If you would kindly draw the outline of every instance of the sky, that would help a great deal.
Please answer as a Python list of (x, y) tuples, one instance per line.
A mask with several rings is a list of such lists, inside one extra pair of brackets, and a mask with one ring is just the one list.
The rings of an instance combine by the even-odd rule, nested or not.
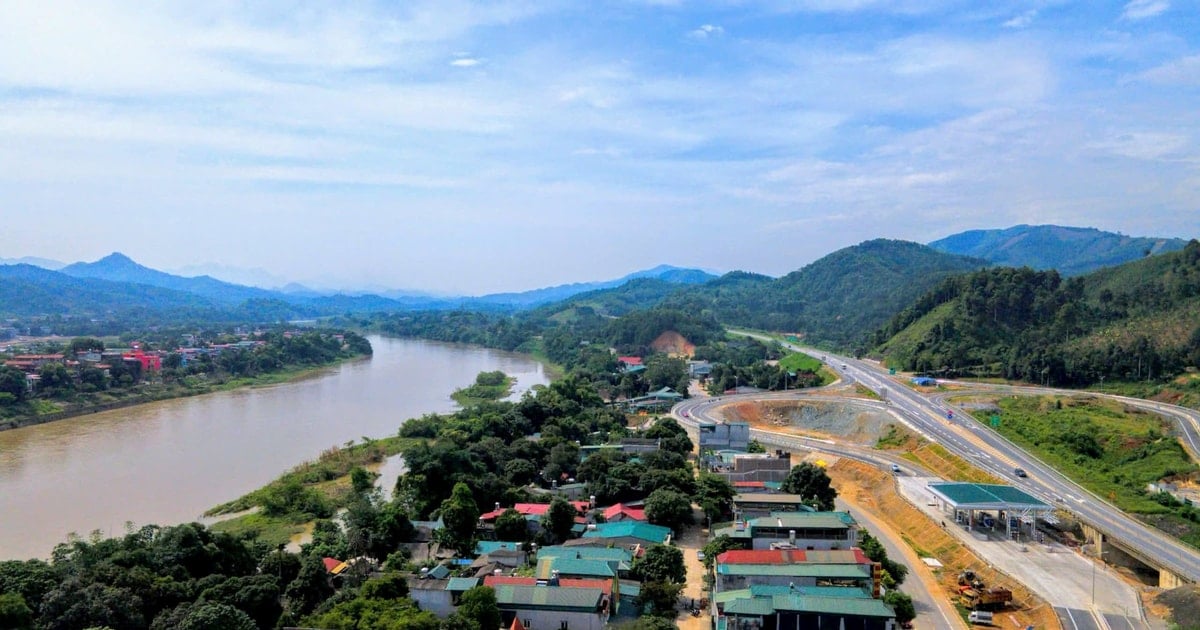
[(155, 269), (182, 269), (205, 263), (263, 270), (276, 277), (322, 287), (387, 287), (471, 295), (611, 278), (659, 264), (784, 275), (835, 250), (877, 237), (927, 242), (965, 230), (1045, 223), (1092, 227), (1139, 236), (1200, 237), (1200, 2), (1179, 0), (979, 2), (975, 0), (544, 1), (242, 2), (7, 1), (0, 4), (0, 257), (38, 256), (72, 262), (120, 251)]

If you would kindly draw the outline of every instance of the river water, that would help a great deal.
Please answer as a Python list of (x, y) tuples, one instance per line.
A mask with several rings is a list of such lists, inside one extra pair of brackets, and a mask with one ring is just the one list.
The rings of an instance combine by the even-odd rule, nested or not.
[(54, 546), (73, 532), (86, 536), (95, 529), (107, 535), (123, 535), (127, 522), (170, 524), (197, 519), (207, 509), (262, 486), (296, 464), (317, 457), (324, 449), (353, 440), (394, 434), (404, 420), (430, 412), (448, 412), (456, 407), (448, 394), (472, 382), (478, 371), (502, 370), (517, 379), (517, 395), (532, 386), (549, 382), (542, 365), (526, 357), (500, 351), (426, 341), (372, 337), (373, 358), (344, 364), (298, 382), (257, 389), (246, 389), (147, 404), (7, 431), (0, 432), (0, 559), (47, 557)]

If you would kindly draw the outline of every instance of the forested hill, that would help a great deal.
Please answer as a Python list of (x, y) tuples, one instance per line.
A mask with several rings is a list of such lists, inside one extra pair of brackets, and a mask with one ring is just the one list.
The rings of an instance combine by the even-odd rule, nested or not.
[(809, 343), (856, 349), (865, 342), (869, 333), (946, 277), (978, 269), (987, 264), (981, 260), (943, 253), (918, 243), (878, 239), (839, 250), (779, 279), (771, 280), (750, 274), (730, 275), (716, 281), (672, 293), (662, 301), (660, 306), (710, 315), (728, 325), (801, 333)]
[(982, 258), (997, 265), (1017, 267), (1027, 266), (1036, 269), (1053, 269), (1066, 276), (1080, 275), (1103, 267), (1123, 264), (1143, 257), (1182, 249), (1187, 241), (1177, 238), (1133, 237), (1091, 228), (1069, 227), (1050, 225), (1019, 225), (1007, 229), (973, 230), (950, 236), (930, 243), (930, 247), (944, 252)]
[(1193, 240), (1182, 250), (1144, 259), (1076, 278), (1064, 279), (1055, 271), (1037, 271), (1027, 268), (995, 268), (947, 279), (897, 315), (871, 338), (877, 352), (885, 356), (889, 365), (919, 372), (992, 376), (1062, 385), (1087, 385), (1101, 378), (1144, 380), (1177, 373), (1200, 363), (1200, 242)]

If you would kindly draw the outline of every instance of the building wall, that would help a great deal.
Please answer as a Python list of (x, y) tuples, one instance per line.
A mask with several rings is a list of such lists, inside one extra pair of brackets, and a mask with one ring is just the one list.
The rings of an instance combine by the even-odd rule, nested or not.
[(892, 630), (896, 627), (894, 619), (848, 615), (804, 613), (784, 611), (779, 613), (776, 630), (788, 630), (796, 628), (802, 628), (808, 630)]
[(427, 589), (410, 589), (410, 597), (419, 604), (421, 610), (432, 612), (440, 618), (444, 618), (453, 613), (456, 609), (452, 602), (452, 595), (451, 591)]
[(521, 619), (527, 630), (560, 630), (565, 620), (568, 630), (603, 630), (607, 622), (607, 616), (591, 612), (554, 611), (544, 610), (518, 610), (502, 609), (504, 623), (506, 627), (510, 625), (514, 616)]

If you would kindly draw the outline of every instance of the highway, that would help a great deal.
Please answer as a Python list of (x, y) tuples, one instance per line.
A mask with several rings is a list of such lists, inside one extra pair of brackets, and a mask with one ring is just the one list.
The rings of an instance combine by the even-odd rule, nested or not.
[[(1106, 535), (1133, 551), (1144, 555), (1191, 582), (1200, 582), (1200, 552), (1136, 520), (1041, 462), (998, 434), (988, 429), (960, 410), (951, 411), (942, 404), (891, 380), (883, 369), (874, 364), (813, 349), (786, 344), (792, 349), (823, 360), (848, 379), (856, 381), (879, 394), (889, 402), (894, 413), (912, 429), (975, 465), (1050, 503), (1057, 503)], [(1185, 418), (1180, 425), (1191, 425), (1193, 433), (1199, 420), (1194, 413), (1176, 408), (1173, 412)], [(1130, 403), (1162, 413), (1168, 405), (1122, 398)], [(1029, 473), (1028, 478), (1017, 478), (1012, 472), (1018, 466)]]
[[(1124, 396), (1093, 391), (1066, 390), (1033, 386), (1018, 386), (947, 380), (939, 382), (962, 387), (968, 391), (955, 393), (954, 395), (976, 391), (996, 392), (1000, 391), (1026, 395), (1087, 395), (1100, 397), (1121, 402), (1125, 405), (1162, 416), (1174, 422), (1177, 427), (1184, 446), (1194, 461), (1200, 464), (1200, 411), (1174, 405)], [(932, 399), (939, 402), (951, 394), (942, 394)]]

